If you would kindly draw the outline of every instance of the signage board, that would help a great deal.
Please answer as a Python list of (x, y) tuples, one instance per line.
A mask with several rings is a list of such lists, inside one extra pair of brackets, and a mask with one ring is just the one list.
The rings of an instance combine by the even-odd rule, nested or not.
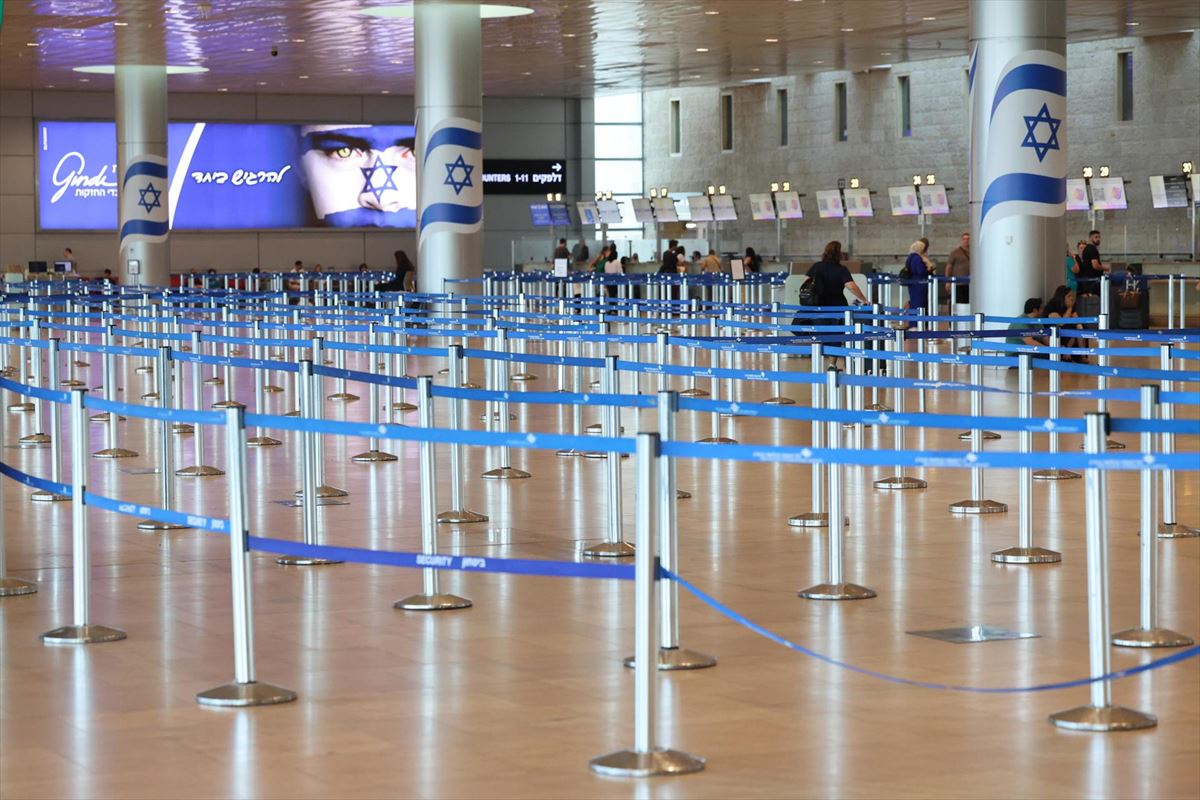
[(921, 209), (918, 204), (918, 196), (915, 186), (902, 186), (898, 187), (889, 187), (888, 190), (892, 216), (914, 216), (920, 214)]
[(484, 158), (483, 163), (483, 190), (485, 195), (520, 195), (556, 193), (566, 193), (567, 189), (564, 159), (500, 159)]

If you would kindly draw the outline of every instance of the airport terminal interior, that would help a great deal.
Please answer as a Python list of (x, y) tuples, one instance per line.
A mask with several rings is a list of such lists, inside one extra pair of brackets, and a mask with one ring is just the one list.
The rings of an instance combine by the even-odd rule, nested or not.
[(1193, 0), (113, 0), (4, 0), (0, 18), (0, 798), (1197, 798), (1200, 778), (1200, 6)]

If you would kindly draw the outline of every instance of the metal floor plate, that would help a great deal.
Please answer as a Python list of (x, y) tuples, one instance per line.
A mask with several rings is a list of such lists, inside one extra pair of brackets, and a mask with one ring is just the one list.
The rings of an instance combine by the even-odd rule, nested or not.
[(919, 631), (907, 631), (908, 634), (956, 644), (1019, 639), (1040, 638), (1040, 634), (1015, 631), (1003, 627), (990, 625), (971, 625), (963, 627), (925, 630)]

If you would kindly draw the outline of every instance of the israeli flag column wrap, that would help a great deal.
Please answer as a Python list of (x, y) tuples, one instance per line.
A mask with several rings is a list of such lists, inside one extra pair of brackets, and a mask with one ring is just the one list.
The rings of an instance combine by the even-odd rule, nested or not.
[[(169, 224), (169, 186), (167, 166), (167, 78), (165, 66), (121, 64), (115, 69), (115, 90), (119, 187), (119, 273), (122, 285), (144, 285), (168, 286), (170, 277), (168, 234)], [(117, 53), (132, 45), (120, 33)]]
[(1065, 190), (1067, 155), (1065, 28), (1066, 0), (971, 0), (969, 11), (969, 190), (973, 268), (972, 312), (1017, 317), (1027, 297), (1047, 297), (1061, 275), (1065, 242)]
[(482, 136), (481, 115), (481, 26), (479, 5), (415, 0), (414, 13), (416, 134), (417, 147), (418, 291), (429, 293), (444, 292), (446, 279), (479, 278), (482, 274), (483, 246)]

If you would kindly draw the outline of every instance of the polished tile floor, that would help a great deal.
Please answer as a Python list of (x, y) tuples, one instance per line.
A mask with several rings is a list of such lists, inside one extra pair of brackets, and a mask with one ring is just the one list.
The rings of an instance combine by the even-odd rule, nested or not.
[[(709, 759), (700, 775), (636, 782), (598, 778), (586, 769), (590, 757), (632, 744), (632, 675), (620, 665), (632, 646), (632, 588), (625, 583), (497, 575), (444, 575), (444, 586), (475, 601), (470, 610), (432, 614), (396, 611), (391, 603), (420, 588), (417, 572), (358, 564), (285, 569), (263, 554), (253, 558), (258, 678), (299, 692), (295, 704), (244, 710), (199, 708), (193, 695), (232, 678), (228, 547), (224, 537), (201, 531), (143, 534), (132, 519), (91, 509), (93, 621), (127, 630), (127, 641), (83, 647), (46, 647), (37, 634), (70, 621), (70, 505), (30, 503), (26, 487), (3, 481), (9, 574), (39, 583), (37, 595), (0, 598), (0, 798), (648, 797), (1195, 797), (1200, 781), (1200, 661), (1194, 660), (1115, 683), (1116, 702), (1159, 716), (1157, 729), (1125, 734), (1070, 733), (1049, 725), (1047, 714), (1087, 702), (1087, 689), (996, 695), (952, 693), (896, 685), (847, 672), (784, 649), (683, 595), (683, 644), (719, 657), (716, 669), (661, 676), (661, 740)], [(679, 504), (682, 574), (738, 611), (795, 641), (853, 664), (906, 677), (979, 686), (1018, 686), (1084, 677), (1088, 669), (1082, 480), (1036, 484), (1036, 543), (1062, 551), (1062, 564), (1026, 567), (991, 564), (989, 552), (1016, 543), (1016, 475), (989, 470), (986, 494), (1012, 504), (1010, 513), (973, 519), (950, 516), (946, 504), (968, 496), (968, 475), (954, 470), (926, 469), (927, 491), (888, 493), (870, 487), (883, 468), (846, 468), (847, 577), (879, 591), (876, 599), (844, 604), (798, 599), (795, 592), (822, 578), (825, 532), (788, 528), (786, 517), (809, 509), (809, 472), (802, 466), (683, 461), (678, 482), (695, 496)], [(491, 515), (490, 523), (440, 530), (443, 551), (567, 560), (606, 532), (605, 462), (526, 451), (513, 456), (530, 481), (481, 481), (474, 476), (496, 464), (492, 453), (472, 449), (466, 456), (468, 506)], [(327, 482), (350, 490), (349, 504), (319, 509), (324, 542), (410, 552), (420, 547), (416, 444), (386, 443), (398, 463), (353, 465), (363, 440), (330, 440)], [(284, 446), (249, 453), (251, 522), (254, 534), (299, 538), (300, 511), (278, 505), (297, 489), (296, 442), (286, 433)], [(1113, 473), (1109, 486), (1113, 629), (1137, 624), (1137, 475)], [(1200, 633), (1200, 540), (1160, 542), (1162, 624), (1193, 635)], [(131, 419), (120, 428), (139, 458), (88, 464), (90, 490), (128, 500), (157, 502), (156, 476), (126, 472), (155, 465), (158, 441), (148, 423)], [(909, 635), (905, 631), (984, 623), (1037, 633), (1036, 639), (957, 645)], [(744, 442), (807, 444), (807, 424), (742, 418), (722, 423)], [(212, 478), (178, 481), (179, 508), (223, 515), (226, 483)], [(514, 429), (557, 431), (569, 428), (568, 411), (518, 406)], [(1179, 518), (1200, 525), (1200, 486), (1195, 472), (1179, 475)], [(47, 475), (48, 451), (6, 448), (2, 458), (22, 469)], [(954, 431), (909, 434), (909, 448), (959, 449)], [(968, 413), (966, 395), (930, 394), (930, 411)], [(1170, 651), (1113, 651), (1115, 668), (1144, 663)], [(626, 535), (632, 539), (633, 459), (624, 465)], [(5, 413), (7, 443), (30, 431), (30, 415)], [(680, 439), (707, 436), (709, 420), (683, 414)], [(366, 391), (362, 403), (326, 406), (329, 417), (366, 418)], [(866, 430), (864, 447), (891, 448), (891, 431)], [(149, 378), (124, 369), (124, 396), (134, 397)], [(1016, 413), (1012, 397), (989, 396), (987, 413)], [(191, 437), (175, 437), (177, 461), (191, 464)], [(291, 410), (294, 400), (286, 393), (269, 396), (272, 412)], [(1015, 388), (1015, 373), (987, 372), (987, 382)], [(446, 451), (441, 451), (440, 507), (447, 508)], [(531, 388), (555, 388), (551, 369), (533, 370), (542, 376)], [(211, 464), (225, 458), (214, 436), (207, 445)], [(1089, 406), (1071, 400), (1063, 415), (1077, 415)], [(410, 372), (432, 372), (442, 364), (417, 362)], [(241, 380), (238, 397), (250, 403), (250, 381)], [(621, 421), (631, 433), (640, 423), (631, 411)], [(766, 386), (745, 392), (747, 400), (768, 397)], [(1195, 438), (1179, 441), (1180, 450), (1198, 452)], [(987, 446), (1015, 449), (1014, 435)], [(101, 447), (101, 426), (92, 425), (93, 449)], [(221, 390), (204, 387), (205, 401), (219, 400)], [(1088, 386), (1068, 375), (1067, 388)]]

